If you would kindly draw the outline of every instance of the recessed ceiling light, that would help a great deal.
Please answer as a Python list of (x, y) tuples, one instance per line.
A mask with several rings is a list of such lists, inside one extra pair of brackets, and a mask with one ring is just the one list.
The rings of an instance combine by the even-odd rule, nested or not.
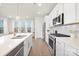
[(10, 18), (13, 16), (8, 16)]
[(37, 12), (37, 14), (40, 14), (40, 12)]
[(38, 3), (38, 6), (42, 6), (42, 4), (40, 3)]
[(28, 16), (25, 17), (28, 18)]
[(20, 17), (18, 16), (16, 16), (16, 19), (20, 19)]

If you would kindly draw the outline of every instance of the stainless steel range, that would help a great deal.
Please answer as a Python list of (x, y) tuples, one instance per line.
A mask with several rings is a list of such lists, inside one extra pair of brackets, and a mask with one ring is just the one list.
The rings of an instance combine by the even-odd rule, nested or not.
[(63, 34), (59, 33), (55, 30), (55, 33), (50, 33), (49, 36), (49, 45), (52, 49), (54, 51), (52, 51), (54, 56), (56, 56), (56, 37), (70, 37), (70, 35)]

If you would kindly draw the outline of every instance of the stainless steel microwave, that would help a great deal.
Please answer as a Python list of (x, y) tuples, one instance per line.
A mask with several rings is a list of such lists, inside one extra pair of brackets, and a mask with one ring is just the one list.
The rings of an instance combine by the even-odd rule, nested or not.
[(63, 25), (64, 23), (64, 13), (61, 14), (53, 19), (53, 25)]

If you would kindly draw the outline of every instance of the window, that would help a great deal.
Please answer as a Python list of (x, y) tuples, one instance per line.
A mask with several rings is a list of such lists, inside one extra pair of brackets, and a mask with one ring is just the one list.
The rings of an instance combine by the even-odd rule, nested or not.
[(0, 20), (0, 33), (3, 33), (4, 31), (3, 20)]
[(25, 21), (23, 20), (15, 20), (14, 23), (14, 28), (15, 32), (25, 32)]
[(23, 20), (15, 20), (13, 21), (14, 25), (14, 28), (15, 32), (23, 32), (21, 33), (25, 32), (23, 33), (27, 32), (31, 32), (32, 26), (32, 20), (25, 20), (21, 19)]
[(21, 27), (21, 32), (25, 32), (25, 20), (22, 20), (21, 22), (20, 29)]
[(15, 19), (13, 22), (14, 22), (14, 31), (17, 32), (18, 32), (18, 23)]
[(27, 20), (26, 23), (27, 23), (26, 27), (27, 25), (27, 32), (31, 32), (31, 28), (32, 24), (31, 22), (33, 22), (31, 20)]

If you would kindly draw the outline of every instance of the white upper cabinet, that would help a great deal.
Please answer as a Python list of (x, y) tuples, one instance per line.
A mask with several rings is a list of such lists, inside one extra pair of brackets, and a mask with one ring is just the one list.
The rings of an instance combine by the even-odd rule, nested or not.
[(48, 24), (49, 22), (48, 26), (50, 26), (48, 27), (53, 26), (53, 19), (58, 15), (56, 14), (57, 10), (56, 5), (55, 7), (48, 16), (48, 21), (49, 19)]
[(75, 5), (77, 4), (73, 3), (65, 3), (64, 6), (64, 22), (65, 24), (74, 23), (76, 18), (76, 10)]
[(64, 7), (63, 9), (64, 5), (63, 7), (64, 4), (62, 3), (60, 3), (56, 5), (55, 10), (55, 14), (54, 12), (55, 16), (56, 17), (63, 13), (64, 11)]
[(61, 3), (59, 4), (58, 5), (58, 15), (62, 14), (64, 11), (64, 5), (65, 4)]
[(58, 3), (60, 4), (57, 4), (53, 10), (51, 12), (48, 17), (49, 17), (50, 22), (50, 26), (54, 25), (53, 24), (53, 19), (55, 18), (64, 12), (64, 6), (63, 5), (65, 4), (61, 3)]
[[(55, 6), (55, 7), (48, 16), (50, 22), (49, 25), (52, 26), (53, 25), (52, 22), (53, 24), (53, 19), (58, 16), (62, 14), (63, 12), (64, 14), (64, 24), (65, 24), (75, 23), (77, 18), (77, 21), (79, 21), (78, 18), (79, 20), (79, 13), (78, 8), (79, 10), (79, 4), (73, 3), (60, 3)], [(76, 7), (76, 5), (77, 5), (77, 6)]]
[(76, 22), (79, 22), (79, 3), (77, 3), (76, 6), (76, 15), (77, 13), (76, 17), (77, 15)]

